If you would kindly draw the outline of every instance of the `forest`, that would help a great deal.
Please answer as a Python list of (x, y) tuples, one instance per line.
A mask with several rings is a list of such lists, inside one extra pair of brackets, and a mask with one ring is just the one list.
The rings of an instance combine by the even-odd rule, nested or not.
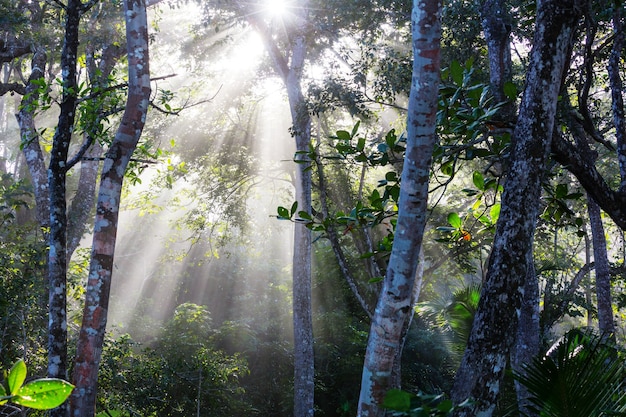
[(0, 416), (105, 417), (232, 416), (357, 417), (452, 416), (592, 417), (626, 415), (626, 225), (625, 4), (615, 0), (0, 0)]

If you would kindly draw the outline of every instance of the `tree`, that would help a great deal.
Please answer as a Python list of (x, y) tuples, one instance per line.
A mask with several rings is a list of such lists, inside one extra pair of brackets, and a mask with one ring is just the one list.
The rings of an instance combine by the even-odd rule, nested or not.
[(569, 59), (574, 33), (580, 18), (583, 5), (576, 1), (548, 1), (538, 1), (533, 48), (530, 55), (530, 62), (516, 126), (513, 133), (511, 158), (502, 199), (502, 204), (487, 273), (467, 349), (455, 380), (452, 396), (457, 405), (468, 398), (476, 400), (470, 408), (459, 409), (455, 414), (461, 416), (480, 415), (489, 416), (493, 413), (511, 348), (517, 331), (517, 314), (522, 305), (523, 285), (528, 276), (528, 254), (531, 250), (540, 200), (541, 184), (549, 154), (558, 98), (562, 82), (563, 71)]
[(390, 385), (394, 363), (400, 356), (406, 323), (410, 320), (419, 290), (415, 288), (419, 257), (426, 219), (431, 158), (436, 139), (435, 130), (439, 81), (439, 61), (441, 26), (440, 20), (442, 3), (438, 1), (419, 2), (413, 1), (412, 26), (414, 63), (407, 121), (407, 144), (401, 180), (397, 225), (391, 255), (376, 309), (372, 321), (363, 370), (358, 416), (383, 416), (385, 411), (381, 407), (383, 397)]
[(95, 402), (98, 370), (106, 328), (110, 289), (122, 185), (127, 166), (140, 138), (145, 122), (151, 92), (150, 83), (147, 18), (145, 0), (134, 1), (126, 0), (124, 4), (124, 13), (126, 24), (126, 40), (128, 59), (128, 96), (124, 113), (114, 140), (106, 154), (101, 176), (95, 223), (90, 266), (82, 322), (77, 349), (73, 378), (76, 388), (71, 398), (71, 414), (78, 417), (93, 416), (95, 412)]

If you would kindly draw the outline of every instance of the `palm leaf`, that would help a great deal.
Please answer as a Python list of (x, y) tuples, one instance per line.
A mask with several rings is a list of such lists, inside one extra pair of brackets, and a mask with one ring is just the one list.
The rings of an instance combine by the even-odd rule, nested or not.
[(529, 364), (525, 365), (521, 374), (515, 374), (516, 379), (526, 387), (531, 395), (529, 411), (543, 417), (596, 417), (612, 415), (625, 415), (626, 396), (623, 391), (623, 379), (626, 374), (624, 366), (614, 345), (590, 331), (576, 329), (569, 332), (551, 348), (545, 356), (535, 359)]

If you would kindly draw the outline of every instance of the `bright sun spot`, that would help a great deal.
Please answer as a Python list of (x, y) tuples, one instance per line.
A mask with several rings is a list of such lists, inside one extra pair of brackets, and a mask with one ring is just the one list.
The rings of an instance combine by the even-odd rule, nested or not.
[(279, 18), (284, 16), (287, 12), (288, 8), (288, 0), (265, 0), (265, 9), (270, 16), (275, 18)]

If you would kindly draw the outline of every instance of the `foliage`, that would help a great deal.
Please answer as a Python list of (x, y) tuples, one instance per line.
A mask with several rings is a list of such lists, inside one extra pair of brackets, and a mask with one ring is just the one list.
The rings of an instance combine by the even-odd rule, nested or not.
[(71, 394), (74, 387), (69, 383), (63, 380), (54, 378), (44, 378), (32, 380), (25, 384), (27, 373), (27, 369), (23, 360), (18, 360), (12, 367), (9, 372), (4, 374), (4, 384), (0, 386), (0, 406), (9, 402), (30, 408), (41, 410), (53, 409), (62, 404)]
[(522, 373), (514, 375), (529, 391), (530, 411), (544, 417), (587, 417), (611, 415), (626, 415), (626, 395), (623, 389), (623, 382), (626, 375), (623, 359), (623, 353), (612, 343), (607, 335), (601, 336), (590, 330), (574, 329), (564, 335), (544, 356), (535, 358), (531, 363), (524, 366)]
[(196, 415), (196, 410), (200, 410), (201, 416), (221, 415), (234, 416), (250, 411), (243, 397), (240, 379), (249, 373), (246, 362), (239, 354), (229, 355), (215, 348), (210, 337), (213, 332), (209, 315), (204, 307), (188, 303), (180, 306), (151, 346), (141, 349), (126, 334), (115, 339), (108, 338), (104, 351), (100, 384), (102, 393), (98, 401), (98, 409), (104, 412), (116, 410), (123, 415), (139, 414), (161, 416)]
[(41, 283), (45, 264), (45, 247), (41, 239), (41, 233), (35, 224), (26, 221), (31, 197), (30, 189), (24, 181), (16, 181), (10, 174), (3, 174), (0, 180), (0, 335), (0, 364), (7, 368), (19, 358), (28, 357), (31, 364), (38, 360), (37, 369), (41, 358), (29, 357), (40, 350), (45, 342), (44, 324), (46, 315), (44, 293)]
[(455, 409), (466, 407), (465, 402), (455, 407), (450, 399), (445, 399), (444, 395), (425, 394), (421, 392), (415, 394), (400, 390), (393, 389), (388, 391), (383, 402), (383, 407), (391, 411), (391, 415), (398, 417), (404, 416), (409, 417), (441, 417), (452, 416)]

